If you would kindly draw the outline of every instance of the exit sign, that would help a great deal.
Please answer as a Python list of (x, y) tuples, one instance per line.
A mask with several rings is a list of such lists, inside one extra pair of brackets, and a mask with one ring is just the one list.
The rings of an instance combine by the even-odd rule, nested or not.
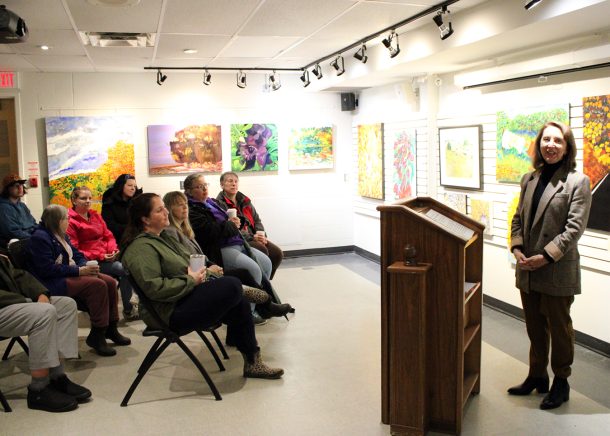
[(12, 72), (0, 71), (0, 88), (14, 88), (15, 83), (14, 82), (14, 72)]

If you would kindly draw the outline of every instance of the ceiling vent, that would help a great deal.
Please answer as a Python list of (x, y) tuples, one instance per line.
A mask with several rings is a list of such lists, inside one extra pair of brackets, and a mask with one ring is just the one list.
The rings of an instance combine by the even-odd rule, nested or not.
[(136, 33), (114, 32), (79, 32), (82, 40), (85, 45), (90, 45), (94, 47), (154, 47), (156, 33)]

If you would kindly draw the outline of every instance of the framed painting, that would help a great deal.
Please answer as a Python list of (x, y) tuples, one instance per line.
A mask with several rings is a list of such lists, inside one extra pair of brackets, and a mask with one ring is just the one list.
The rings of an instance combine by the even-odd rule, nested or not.
[(288, 142), (288, 170), (305, 170), (332, 169), (334, 166), (333, 141), (333, 128), (330, 126), (326, 127), (316, 127), (294, 128), (291, 130)]
[(439, 128), (440, 174), (440, 184), (443, 186), (470, 189), (481, 189), (481, 166), (480, 141), (482, 129), (480, 125), (470, 126), (443, 128)]
[(404, 130), (396, 133), (393, 146), (393, 185), (394, 199), (399, 199), (416, 196), (416, 134), (415, 130), (409, 131)]
[(255, 172), (262, 171), (277, 171), (278, 167), (278, 143), (277, 126), (274, 124), (231, 124), (231, 167), (232, 171), (240, 172), (245, 171)]
[(383, 148), (383, 123), (378, 124), (358, 125), (358, 195), (365, 197), (384, 200), (384, 183)]
[(610, 232), (610, 176), (610, 94), (601, 96), (583, 98), (583, 116), (584, 120), (583, 137), (583, 162), (584, 172), (590, 179), (592, 191), (592, 201), (587, 228)]
[(68, 208), (72, 207), (70, 196), (73, 189), (78, 186), (88, 186), (91, 191), (94, 210), (100, 211), (103, 192), (112, 185), (115, 179), (122, 174), (135, 174), (134, 145), (132, 123), (128, 118), (118, 117), (47, 117), (45, 121), (49, 182), (49, 203), (62, 205)]
[(523, 175), (532, 170), (531, 161), (535, 139), (538, 132), (546, 121), (556, 121), (569, 124), (569, 105), (564, 107), (538, 107), (522, 109), (515, 111), (501, 111), (497, 112), (496, 148), (497, 152), (496, 167), (496, 181), (502, 182), (518, 183)]
[(183, 127), (179, 127), (171, 125), (151, 125), (147, 126), (149, 175), (182, 174), (196, 172), (214, 173), (222, 171), (222, 151), (221, 126), (207, 124), (203, 125), (190, 125)]
[(466, 214), (467, 195), (463, 194), (457, 193), (452, 193), (444, 192), (439, 199), (442, 203), (463, 214)]
[(493, 235), (493, 202), (483, 199), (471, 198), (470, 203), (470, 216), (485, 226), (484, 235)]

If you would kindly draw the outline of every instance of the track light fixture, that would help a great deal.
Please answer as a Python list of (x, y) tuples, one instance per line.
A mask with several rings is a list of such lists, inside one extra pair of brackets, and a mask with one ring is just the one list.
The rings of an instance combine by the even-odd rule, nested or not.
[(268, 77), (268, 84), (271, 90), (276, 91), (281, 88), (281, 83), (279, 74), (277, 74), (275, 70)]
[(320, 65), (321, 64), (317, 63), (312, 70), (312, 72), (316, 77), (318, 80), (322, 78), (323, 76), (322, 70)]
[(203, 84), (207, 86), (211, 84), (211, 73), (206, 69), (205, 71), (204, 69), (203, 80)]
[(446, 6), (442, 6), (444, 7), (433, 17), (433, 20), (438, 27), (440, 32), (440, 37), (442, 41), (446, 39), (453, 34), (452, 23), (444, 24), (442, 16), (449, 13)]
[(240, 70), (237, 74), (236, 84), (238, 88), (246, 88), (247, 84), (246, 83), (246, 74), (242, 71)]
[(156, 82), (160, 87), (167, 78), (167, 75), (163, 74), (160, 69), (157, 72), (157, 77)]
[(525, 3), (525, 9), (528, 10), (533, 8), (538, 5), (543, 1), (541, 0), (526, 0)]
[(388, 37), (382, 40), (382, 44), (388, 49), (390, 54), (390, 58), (394, 58), (400, 53), (400, 49), (399, 45), (398, 36), (394, 29), (392, 30)]
[(355, 58), (363, 63), (367, 63), (368, 57), (366, 54), (367, 48), (365, 44), (363, 43), (361, 47), (355, 52), (353, 56)]
[(304, 69), (302, 75), (301, 74), (300, 79), (303, 83), (304, 88), (305, 87), (309, 86), (310, 82), (309, 75), (309, 71), (306, 69)]
[(339, 54), (330, 64), (336, 71), (336, 76), (341, 76), (345, 71), (344, 62), (344, 58), (340, 55)]

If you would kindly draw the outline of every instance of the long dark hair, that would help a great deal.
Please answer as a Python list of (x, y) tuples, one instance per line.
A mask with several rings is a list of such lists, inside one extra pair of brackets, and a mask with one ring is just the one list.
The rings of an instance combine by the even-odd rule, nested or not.
[(156, 197), (160, 198), (159, 195), (152, 193), (144, 193), (133, 199), (130, 204), (128, 210), (128, 223), (123, 235), (121, 243), (121, 251), (124, 251), (127, 247), (138, 235), (144, 231), (144, 224), (141, 218), (148, 217), (152, 211), (152, 200)]
[[(123, 189), (127, 181), (132, 179), (135, 180), (135, 175), (125, 173), (118, 176), (111, 187), (106, 190), (103, 195), (102, 200), (104, 202), (111, 202), (113, 197), (121, 198), (122, 196)], [(139, 188), (136, 184), (136, 190), (132, 198), (136, 197), (142, 193), (142, 188)]]
[(566, 146), (566, 153), (562, 160), (562, 166), (567, 170), (573, 170), (576, 166), (576, 145), (573, 133), (570, 127), (562, 123), (553, 121), (547, 121), (542, 127), (538, 133), (535, 140), (535, 152), (532, 159), (532, 165), (537, 170), (541, 170), (546, 165), (540, 149), (542, 137), (545, 129), (550, 126), (558, 128), (562, 133)]

